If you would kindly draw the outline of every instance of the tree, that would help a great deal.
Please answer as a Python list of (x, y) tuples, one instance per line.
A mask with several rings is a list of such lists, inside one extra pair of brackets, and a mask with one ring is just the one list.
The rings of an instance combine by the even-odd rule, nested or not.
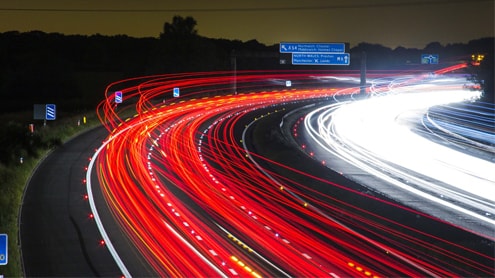
[(193, 37), (197, 36), (197, 31), (195, 28), (197, 24), (196, 20), (188, 15), (188, 17), (174, 16), (171, 24), (167, 22), (164, 24), (163, 33), (159, 34), (161, 39), (170, 37), (177, 38), (182, 38)]
[(431, 53), (438, 54), (438, 53), (443, 51), (444, 49), (444, 47), (438, 42), (432, 42), (428, 44), (427, 44), (425, 48), (424, 47), (424, 51)]

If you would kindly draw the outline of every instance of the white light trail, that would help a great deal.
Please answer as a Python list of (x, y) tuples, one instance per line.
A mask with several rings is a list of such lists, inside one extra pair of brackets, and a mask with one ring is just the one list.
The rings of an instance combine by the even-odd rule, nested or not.
[[(358, 101), (334, 104), (315, 110), (307, 115), (305, 122), (306, 132), (325, 150), (397, 187), (442, 205), (495, 226), (495, 220), (490, 216), (495, 214), (495, 166), (493, 162), (454, 149), (430, 140), (414, 131), (428, 109), (433, 106), (460, 102), (479, 98), (481, 92), (463, 89), (465, 80), (461, 78), (437, 79), (432, 82), (415, 85), (402, 77), (394, 80), (373, 82), (372, 93), (374, 97)], [(455, 204), (446, 200), (454, 200)]]

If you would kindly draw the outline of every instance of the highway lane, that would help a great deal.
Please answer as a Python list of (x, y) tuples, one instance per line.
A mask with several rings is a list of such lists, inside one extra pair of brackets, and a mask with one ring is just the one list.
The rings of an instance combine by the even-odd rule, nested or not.
[[(201, 129), (196, 126), (196, 120), (199, 124), (213, 116), (221, 115), (219, 119), (229, 119), (228, 115), (237, 115), (236, 109), (243, 110), (256, 104), (266, 106), (266, 97), (284, 95), (280, 93), (267, 93), (266, 96), (254, 94), (249, 95), (229, 96), (225, 98), (192, 100), (179, 105), (175, 108), (161, 111), (157, 109), (155, 113), (127, 121), (122, 130), (115, 132), (101, 157), (102, 163), (112, 165), (103, 167), (102, 175), (106, 179), (100, 180), (108, 192), (109, 203), (114, 203), (115, 214), (122, 217), (122, 224), (128, 226), (128, 232), (138, 241), (143, 241), (145, 237), (161, 242), (156, 246), (152, 246), (148, 243), (141, 248), (143, 255), (165, 275), (172, 272), (185, 274), (200, 270), (203, 274), (209, 269), (219, 271), (207, 265), (201, 266), (195, 259), (195, 267), (187, 258), (189, 250), (210, 257), (204, 261), (213, 264), (227, 273), (241, 275), (247, 268), (239, 267), (241, 258), (242, 266), (255, 261), (237, 250), (236, 244), (232, 244), (232, 234), (237, 230), (250, 229), (251, 217), (239, 215), (239, 200), (245, 199), (244, 194), (248, 188), (236, 193), (228, 193), (227, 185), (235, 192), (243, 188), (227, 180), (230, 175), (222, 175), (224, 188), (211, 176), (197, 155), (197, 132)], [(199, 217), (179, 199), (169, 192), (169, 187), (165, 181), (179, 188), (206, 209), (212, 210), (217, 223), (232, 222), (237, 223), (236, 230), (231, 230), (217, 236), (215, 232), (209, 232), (211, 225), (205, 226), (209, 219), (195, 219)], [(111, 174), (106, 169), (132, 169), (128, 178), (126, 171)], [(182, 246), (182, 238), (177, 238), (177, 232), (195, 247)], [(308, 270), (308, 265), (301, 267), (295, 265), (291, 268), (299, 267), (299, 271), (314, 273), (319, 270)], [(281, 246), (275, 238), (269, 237), (263, 240)], [(128, 141), (133, 142), (133, 148), (125, 148)], [(266, 231), (265, 225), (252, 228)], [(264, 269), (262, 273), (276, 275), (269, 270)], [(161, 246), (168, 246), (168, 253), (161, 250)], [(241, 219), (248, 222), (241, 224), (245, 228), (240, 229)], [(297, 94), (285, 94), (289, 97), (297, 97)], [(280, 255), (282, 250), (272, 249)], [(169, 257), (169, 252), (179, 259)], [(241, 105), (243, 101), (252, 105)], [(176, 113), (175, 117), (171, 117), (170, 113)], [(254, 274), (252, 266), (249, 272)], [(260, 207), (259, 210), (269, 212)], [(213, 139), (217, 136), (207, 136)], [(146, 205), (150, 200), (152, 205)], [(220, 160), (216, 163), (225, 163)], [(172, 234), (167, 233), (170, 229)]]
[[(348, 176), (366, 183), (371, 187), (418, 209), (485, 235), (489, 237), (493, 236), (495, 222), (492, 218), (495, 212), (490, 193), (493, 186), (493, 175), (489, 173), (493, 163), (488, 160), (450, 149), (448, 145), (435, 144), (422, 138), (425, 134), (424, 129), (415, 128), (414, 124), (421, 125), (422, 117), (431, 101), (440, 104), (472, 98), (477, 92), (462, 89), (462, 77), (457, 79), (440, 77), (432, 81), (424, 82), (420, 85), (403, 87), (404, 94), (387, 86), (385, 92), (390, 96), (380, 96), (357, 103), (341, 103), (312, 112), (305, 120), (311, 138), (321, 146), (321, 151), (313, 151), (319, 159), (329, 154), (337, 156), (343, 160), (374, 175), (378, 178), (377, 182), (366, 181), (351, 172), (344, 172)], [(335, 164), (331, 166), (338, 171), (344, 171)], [(494, 156), (488, 151), (483, 157)], [(436, 208), (429, 209), (435, 203)], [(414, 135), (414, 129), (419, 134)], [(370, 109), (364, 107), (369, 104)], [(418, 203), (423, 198), (424, 202)]]
[[(264, 255), (271, 253), (268, 257), (274, 258), (292, 273), (315, 275), (320, 272), (330, 274), (323, 269), (337, 263), (333, 268), (336, 273), (355, 273), (342, 256), (333, 263), (327, 262), (324, 267), (313, 265), (317, 257), (327, 261), (324, 245), (312, 244), (297, 230), (287, 230), (286, 235), (293, 234), (294, 239), (279, 241), (279, 233), (272, 233), (273, 229), (282, 231), (287, 220), (273, 214), (268, 207), (256, 205), (257, 215), (238, 213), (245, 207), (240, 203), (251, 203), (253, 186), (258, 175), (259, 182), (267, 182), (266, 177), (260, 176), (254, 168), (239, 168), (236, 173), (212, 175), (213, 168), (205, 166), (201, 155), (208, 155), (211, 161), (210, 153), (201, 149), (202, 143), (195, 140), (200, 135), (214, 145), (215, 152), (224, 150), (239, 155), (243, 164), (245, 159), (244, 153), (240, 148), (231, 150), (228, 143), (222, 143), (222, 139), (232, 135), (216, 135), (216, 131), (221, 131), (219, 123), (236, 119), (247, 112), (278, 102), (285, 102), (291, 99), (317, 98), (333, 94), (332, 90), (308, 90), (292, 92), (271, 92), (244, 94), (209, 99), (205, 98), (176, 103), (154, 109), (152, 113), (144, 113), (126, 121), (111, 136), (98, 163), (98, 169), (102, 169), (100, 181), (107, 192), (108, 202), (114, 204), (114, 214), (122, 217), (121, 223), (128, 226), (128, 231), (138, 245), (144, 244), (140, 249), (144, 256), (162, 273), (181, 273), (185, 275), (194, 271), (204, 272), (213, 265), (229, 274), (240, 275), (248, 268), (238, 266), (253, 264), (253, 258), (231, 248), (231, 233), (247, 233), (256, 238), (255, 242), (271, 242), (270, 248), (260, 247)], [(219, 237), (203, 224), (207, 219), (196, 220), (198, 216), (170, 193), (166, 182), (171, 183), (188, 194), (215, 218), (217, 223), (228, 223), (228, 227), (235, 227)], [(194, 266), (185, 258), (192, 256), (188, 249), (194, 253), (210, 257), (203, 260), (211, 266)], [(234, 170), (227, 160), (217, 158), (215, 162), (229, 171)], [(282, 251), (291, 249), (298, 245), (311, 251), (312, 255), (299, 251), (289, 253)], [(267, 270), (265, 263), (263, 268), (256, 270), (268, 276), (274, 270)], [(213, 119), (214, 123), (201, 134), (202, 126)], [(255, 180), (232, 180), (236, 176), (249, 176)], [(141, 87), (139, 93), (142, 99), (149, 99)], [(160, 244), (152, 247), (146, 238), (152, 239)], [(194, 248), (178, 243), (186, 239)], [(105, 169), (130, 169), (118, 173)], [(102, 109), (106, 115), (111, 115), (111, 109)], [(169, 246), (165, 254), (160, 246)], [(260, 223), (252, 226), (253, 217)], [(127, 148), (127, 142), (133, 142), (132, 148)], [(235, 166), (242, 162), (229, 161)], [(280, 267), (270, 266), (280, 272)], [(253, 267), (247, 272), (254, 274)], [(143, 101), (141, 107), (149, 105)], [(170, 256), (172, 252), (179, 260)], [(278, 192), (278, 187), (271, 189)]]
[(119, 271), (106, 249), (98, 244), (100, 236), (94, 224), (89, 216), (90, 212), (87, 202), (84, 198), (85, 192), (83, 181), (88, 160), (94, 150), (109, 133), (101, 127), (82, 134), (57, 148), (40, 163), (30, 179), (24, 195), (20, 216), (20, 244), (22, 252), (24, 275), (28, 277), (38, 276), (45, 277), (78, 276), (113, 276), (118, 275)]
[[(108, 134), (107, 130), (101, 126), (79, 135), (57, 148), (40, 163), (30, 179), (23, 198), (23, 203), (20, 214), (20, 244), (22, 252), (23, 271), (26, 277), (120, 277), (122, 273), (105, 245), (101, 243), (102, 237), (95, 224), (88, 202), (85, 182), (89, 160)], [(150, 267), (146, 264), (116, 224), (114, 218), (108, 210), (100, 191), (96, 188), (94, 196), (96, 201), (99, 205), (100, 216), (104, 219), (113, 241), (121, 246), (120, 253), (130, 264), (133, 270), (147, 276), (157, 276)]]
[(494, 152), (495, 154), (495, 134), (493, 133), (494, 125), (493, 115), (495, 114), (493, 104), (482, 102), (464, 103), (439, 106), (429, 109), (422, 119), (422, 127), (425, 131), (421, 134), (430, 135), (431, 139), (450, 146), (462, 152), (467, 152), (473, 155), (486, 158), (488, 160), (495, 161)]
[[(366, 182), (372, 176), (361, 173), (362, 178), (357, 183), (349, 180), (339, 172), (329, 171), (327, 167), (331, 167), (336, 159), (323, 161), (309, 155), (310, 150), (304, 153), (300, 153), (301, 145), (290, 139), (294, 136), (294, 125), (306, 114), (302, 111), (282, 118), (276, 118), (272, 119), (264, 118), (267, 123), (261, 123), (255, 129), (258, 135), (250, 147), (263, 155), (262, 159), (257, 159), (270, 174), (282, 180), (290, 179), (297, 190), (309, 207), (314, 206), (319, 212), (336, 220), (383, 244), (392, 248), (402, 246), (407, 253), (413, 253), (417, 251), (417, 256), (425, 258), (424, 247), (432, 258), (426, 261), (443, 260), (443, 269), (462, 276), (486, 276), (493, 271), (493, 240), (456, 226), (400, 204), (368, 186)], [(272, 130), (280, 122), (284, 123), (281, 134)], [(346, 173), (351, 169), (356, 176), (357, 172), (348, 165), (339, 169)], [(280, 165), (275, 164), (266, 159), (276, 160)], [(393, 256), (393, 252), (389, 250), (388, 255)], [(463, 257), (455, 258), (462, 253)], [(374, 251), (379, 253), (379, 247)]]

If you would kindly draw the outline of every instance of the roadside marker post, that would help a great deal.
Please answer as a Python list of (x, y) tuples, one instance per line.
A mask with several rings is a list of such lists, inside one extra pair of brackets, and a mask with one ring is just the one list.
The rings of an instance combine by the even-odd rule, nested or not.
[(178, 87), (174, 87), (173, 90), (173, 97), (180, 97), (180, 88)]
[(54, 104), (46, 104), (46, 112), (45, 119), (48, 120), (55, 120), (56, 118), (56, 105)]
[(123, 96), (122, 91), (116, 91), (114, 96), (114, 100), (116, 104), (119, 104), (123, 102)]

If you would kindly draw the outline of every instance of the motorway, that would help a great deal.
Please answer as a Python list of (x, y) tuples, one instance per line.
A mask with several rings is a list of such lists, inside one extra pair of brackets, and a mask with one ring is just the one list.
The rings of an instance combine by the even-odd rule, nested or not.
[[(94, 265), (85, 269), (62, 272), (43, 271), (33, 263), (42, 253), (27, 247), (23, 257), (27, 276), (99, 276), (186, 276), (190, 277), (219, 276), (272, 276), (392, 277), (417, 276), (489, 276), (493, 271), (493, 234), (466, 229), (406, 204), (368, 185), (363, 186), (355, 177), (371, 177), (370, 173), (348, 166), (337, 170), (328, 168), (332, 160), (321, 160), (324, 155), (309, 150), (311, 144), (298, 142), (298, 126), (303, 126), (305, 113), (295, 112), (353, 100), (359, 88), (349, 86), (356, 78), (334, 73), (316, 73), (294, 72), (286, 74), (247, 72), (234, 77), (225, 73), (156, 76), (122, 81), (110, 85), (107, 90), (107, 97), (98, 109), (101, 120), (109, 134), (100, 146), (92, 138), (85, 152), (96, 145), (83, 186), (78, 187), (81, 215), (63, 218), (89, 221), (94, 245), (106, 259), (108, 271)], [(38, 222), (29, 219), (44, 202), (22, 208), (21, 247), (35, 246), (30, 240)], [(66, 265), (93, 261), (93, 253), (82, 254)], [(115, 87), (123, 92), (125, 105), (115, 105), (114, 98)], [(177, 86), (187, 97), (172, 99), (169, 94)], [(60, 187), (55, 192), (67, 192), (67, 181), (57, 181)], [(38, 244), (55, 229), (46, 228), (45, 232), (38, 236)], [(233, 86), (239, 90), (237, 94), (218, 95), (220, 91), (229, 91)], [(279, 84), (290, 79), (296, 88), (284, 88)], [(46, 258), (45, 264), (52, 265), (65, 262)], [(64, 158), (81, 163), (81, 159), (64, 154)], [(46, 187), (53, 182), (33, 177)], [(35, 203), (35, 197), (25, 197), (25, 204)], [(86, 233), (76, 232), (79, 242), (86, 237)], [(135, 117), (121, 116), (135, 110)], [(54, 165), (45, 161), (46, 172)], [(59, 256), (45, 246), (41, 249)], [(90, 208), (92, 214), (81, 217)], [(71, 242), (62, 240), (61, 247)], [(62, 233), (74, 235), (74, 230)], [(342, 170), (351, 170), (352, 176)], [(31, 184), (28, 189), (39, 187)]]

